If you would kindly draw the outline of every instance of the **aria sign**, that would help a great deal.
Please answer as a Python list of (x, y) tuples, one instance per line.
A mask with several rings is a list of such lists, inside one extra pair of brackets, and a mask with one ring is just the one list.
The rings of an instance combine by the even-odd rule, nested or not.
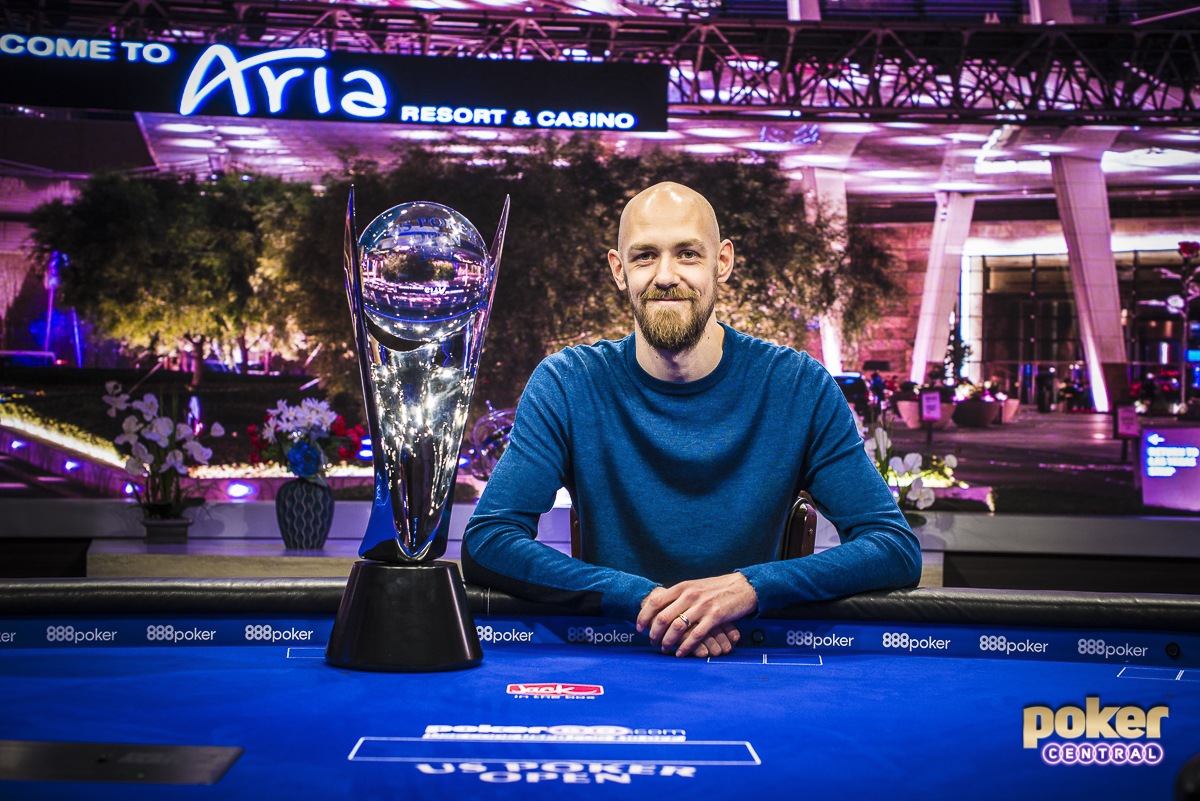
[(551, 129), (556, 128), (629, 131), (666, 131), (667, 67), (658, 64), (600, 64), (358, 54), (306, 46), (277, 50), (82, 39), (4, 33), (0, 35), (0, 102), (30, 105), (248, 117)]

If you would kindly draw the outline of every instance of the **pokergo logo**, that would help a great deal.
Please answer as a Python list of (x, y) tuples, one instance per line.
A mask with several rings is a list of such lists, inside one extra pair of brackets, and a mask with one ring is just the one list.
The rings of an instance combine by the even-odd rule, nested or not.
[(289, 630), (274, 629), (269, 623), (260, 625), (246, 625), (245, 630), (245, 637), (246, 641), (262, 640), (273, 642), (297, 640), (308, 641), (315, 631), (298, 630), (294, 627)]
[(567, 642), (572, 643), (607, 644), (628, 644), (632, 642), (634, 637), (634, 633), (615, 630), (597, 630), (589, 627), (569, 627), (567, 631)]
[(497, 630), (490, 626), (476, 626), (477, 635), (481, 641), (492, 643), (515, 642), (533, 642), (533, 632), (529, 631), (509, 630)]
[(1163, 760), (1163, 747), (1157, 743), (1122, 742), (1108, 743), (1103, 740), (1156, 740), (1161, 738), (1162, 720), (1169, 717), (1169, 708), (1163, 704), (1144, 711), (1136, 706), (1101, 706), (1099, 696), (1087, 696), (1084, 709), (1071, 705), (1061, 707), (1057, 711), (1045, 706), (1032, 706), (1024, 708), (1023, 725), (1023, 748), (1036, 749), (1039, 741), (1055, 735), (1066, 740), (1083, 739), (1091, 742), (1071, 743), (1049, 742), (1041, 747), (1041, 757), (1046, 764), (1113, 765), (1157, 765)]
[(788, 646), (811, 647), (850, 647), (855, 637), (845, 637), (834, 634), (824, 635), (816, 634), (811, 631), (793, 631), (787, 631), (786, 642)]

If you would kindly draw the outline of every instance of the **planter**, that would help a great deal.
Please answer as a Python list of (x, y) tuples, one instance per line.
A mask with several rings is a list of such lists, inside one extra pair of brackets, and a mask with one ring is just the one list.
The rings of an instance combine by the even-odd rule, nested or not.
[(1017, 416), (1021, 404), (1019, 398), (1008, 398), (1002, 402), (1001, 416), (996, 422), (1006, 424), (1012, 422)]
[(333, 491), (329, 486), (302, 478), (297, 478), (282, 485), (278, 490), (275, 501), (276, 514), (280, 532), (286, 548), (292, 550), (313, 550), (322, 548), (331, 528), (334, 510), (334, 500)]
[[(904, 422), (907, 428), (915, 430), (923, 429), (925, 424), (920, 420), (920, 401), (902, 400), (895, 403), (896, 413)], [(939, 420), (933, 423), (933, 429), (938, 430), (946, 428), (950, 423), (956, 405), (952, 403), (941, 403), (941, 414)]]
[(953, 413), (953, 421), (960, 426), (970, 428), (984, 428), (989, 426), (997, 420), (1001, 410), (1001, 404), (995, 402), (972, 399), (968, 399), (957, 403)]
[(194, 521), (189, 518), (169, 518), (167, 519), (143, 519), (142, 523), (146, 531), (145, 540), (146, 544), (186, 544), (188, 540), (188, 530)]

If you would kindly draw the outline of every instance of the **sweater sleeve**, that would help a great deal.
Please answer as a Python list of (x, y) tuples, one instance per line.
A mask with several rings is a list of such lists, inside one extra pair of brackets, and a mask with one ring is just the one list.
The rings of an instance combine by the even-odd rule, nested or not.
[(532, 374), (519, 404), (508, 447), (497, 464), (463, 536), (462, 559), (464, 579), (531, 600), (573, 607), (582, 612), (634, 620), (643, 599), (658, 585), (649, 579), (601, 566), (589, 565), (536, 541), (538, 518), (552, 507), (559, 486), (575, 491), (570, 468), (567, 393), (559, 378), (545, 362)]
[(869, 590), (897, 588), (915, 584), (921, 576), (920, 546), (881, 475), (867, 456), (848, 406), (834, 380), (821, 368), (816, 368), (815, 405), (799, 483), (810, 492), (823, 513), (837, 529), (842, 544), (821, 553), (797, 559), (757, 565), (740, 570), (759, 596), (759, 613), (793, 603), (839, 597)]

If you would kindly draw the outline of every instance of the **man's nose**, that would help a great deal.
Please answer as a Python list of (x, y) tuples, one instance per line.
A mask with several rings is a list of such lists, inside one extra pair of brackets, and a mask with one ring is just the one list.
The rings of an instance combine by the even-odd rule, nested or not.
[(659, 260), (658, 267), (653, 280), (656, 287), (663, 289), (673, 287), (679, 283), (679, 279), (677, 267), (673, 258), (668, 255)]

